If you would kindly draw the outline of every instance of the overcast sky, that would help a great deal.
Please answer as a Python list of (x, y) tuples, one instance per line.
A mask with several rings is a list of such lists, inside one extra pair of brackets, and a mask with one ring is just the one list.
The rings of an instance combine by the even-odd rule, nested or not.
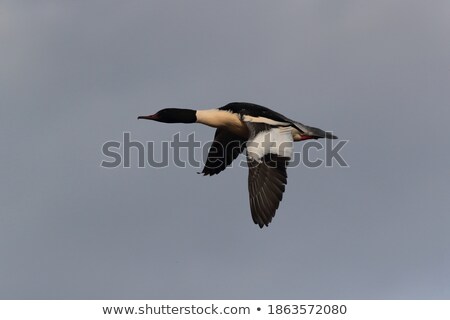
[[(1, 139), (0, 194), (0, 299), (429, 299), (450, 299), (450, 152), (448, 143), (450, 111), (450, 1), (345, 0), (341, 1), (2, 1), (0, 5), (0, 135)], [(246, 101), (265, 105), (301, 122), (329, 130), (349, 142), (340, 153), (351, 167), (289, 168), (286, 192), (272, 225), (262, 230), (252, 222), (248, 203), (247, 169), (235, 166), (214, 177), (197, 176), (198, 167), (137, 168), (136, 150), (132, 150), (132, 168), (101, 169), (103, 143), (110, 140), (120, 141), (125, 131), (136, 141), (167, 141), (178, 131), (184, 139), (193, 131), (201, 142), (211, 141), (215, 130), (198, 125), (169, 125), (135, 119), (139, 115), (153, 113), (164, 107), (215, 108), (232, 101)], [(303, 143), (296, 143), (297, 152)]]

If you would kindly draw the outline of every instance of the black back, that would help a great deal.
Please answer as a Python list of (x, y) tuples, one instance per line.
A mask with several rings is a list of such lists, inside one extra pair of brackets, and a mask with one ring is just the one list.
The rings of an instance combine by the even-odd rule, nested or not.
[(290, 119), (281, 114), (263, 106), (251, 103), (243, 102), (232, 102), (218, 109), (223, 110), (230, 111), (237, 114), (244, 115), (248, 115), (254, 117), (265, 117), (277, 121), (284, 122), (288, 122), (290, 123), (294, 121)]

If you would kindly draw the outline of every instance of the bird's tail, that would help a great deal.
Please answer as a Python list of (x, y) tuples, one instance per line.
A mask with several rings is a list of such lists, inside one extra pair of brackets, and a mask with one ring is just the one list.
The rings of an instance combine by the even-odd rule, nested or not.
[(337, 139), (338, 137), (334, 135), (330, 132), (325, 132), (324, 130), (314, 127), (307, 126), (297, 122), (295, 122), (296, 126), (307, 135), (317, 139), (318, 138)]

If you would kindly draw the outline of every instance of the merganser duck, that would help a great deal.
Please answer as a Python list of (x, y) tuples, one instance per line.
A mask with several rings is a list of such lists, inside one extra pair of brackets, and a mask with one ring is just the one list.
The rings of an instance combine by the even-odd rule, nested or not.
[(254, 222), (261, 228), (269, 225), (277, 210), (287, 183), (286, 167), (292, 155), (293, 149), (292, 142), (321, 138), (336, 139), (337, 137), (320, 129), (304, 125), (270, 109), (256, 104), (241, 102), (233, 102), (217, 109), (199, 110), (168, 108), (160, 110), (156, 114), (145, 116), (139, 116), (138, 119), (145, 119), (167, 123), (199, 123), (216, 128), (214, 140), (210, 148), (206, 162), (201, 174), (211, 176), (221, 172), (241, 153), (246, 149), (247, 162), (249, 167), (248, 184), (251, 214)]

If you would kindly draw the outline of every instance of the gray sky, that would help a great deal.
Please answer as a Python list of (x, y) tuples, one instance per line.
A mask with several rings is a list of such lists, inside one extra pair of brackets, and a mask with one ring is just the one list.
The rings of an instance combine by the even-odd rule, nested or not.
[[(448, 121), (450, 117), (450, 1), (432, 1), (209, 1), (195, 1), (3, 1), (0, 7), (1, 182), (0, 187), (0, 299), (37, 299), (369, 299), (450, 299), (450, 222)], [(152, 113), (164, 107), (211, 108), (233, 101), (247, 101), (265, 105), (301, 122), (331, 130), (341, 138), (351, 140), (342, 152), (350, 168), (289, 168), (286, 193), (271, 227), (261, 230), (251, 221), (248, 202), (246, 168), (233, 167), (214, 177), (197, 176), (198, 168), (133, 168), (101, 169), (103, 142), (120, 139), (126, 130), (134, 140), (160, 142), (180, 131), (183, 138), (193, 131), (202, 142), (211, 140), (214, 130), (198, 125), (167, 125), (135, 120), (138, 115)]]

